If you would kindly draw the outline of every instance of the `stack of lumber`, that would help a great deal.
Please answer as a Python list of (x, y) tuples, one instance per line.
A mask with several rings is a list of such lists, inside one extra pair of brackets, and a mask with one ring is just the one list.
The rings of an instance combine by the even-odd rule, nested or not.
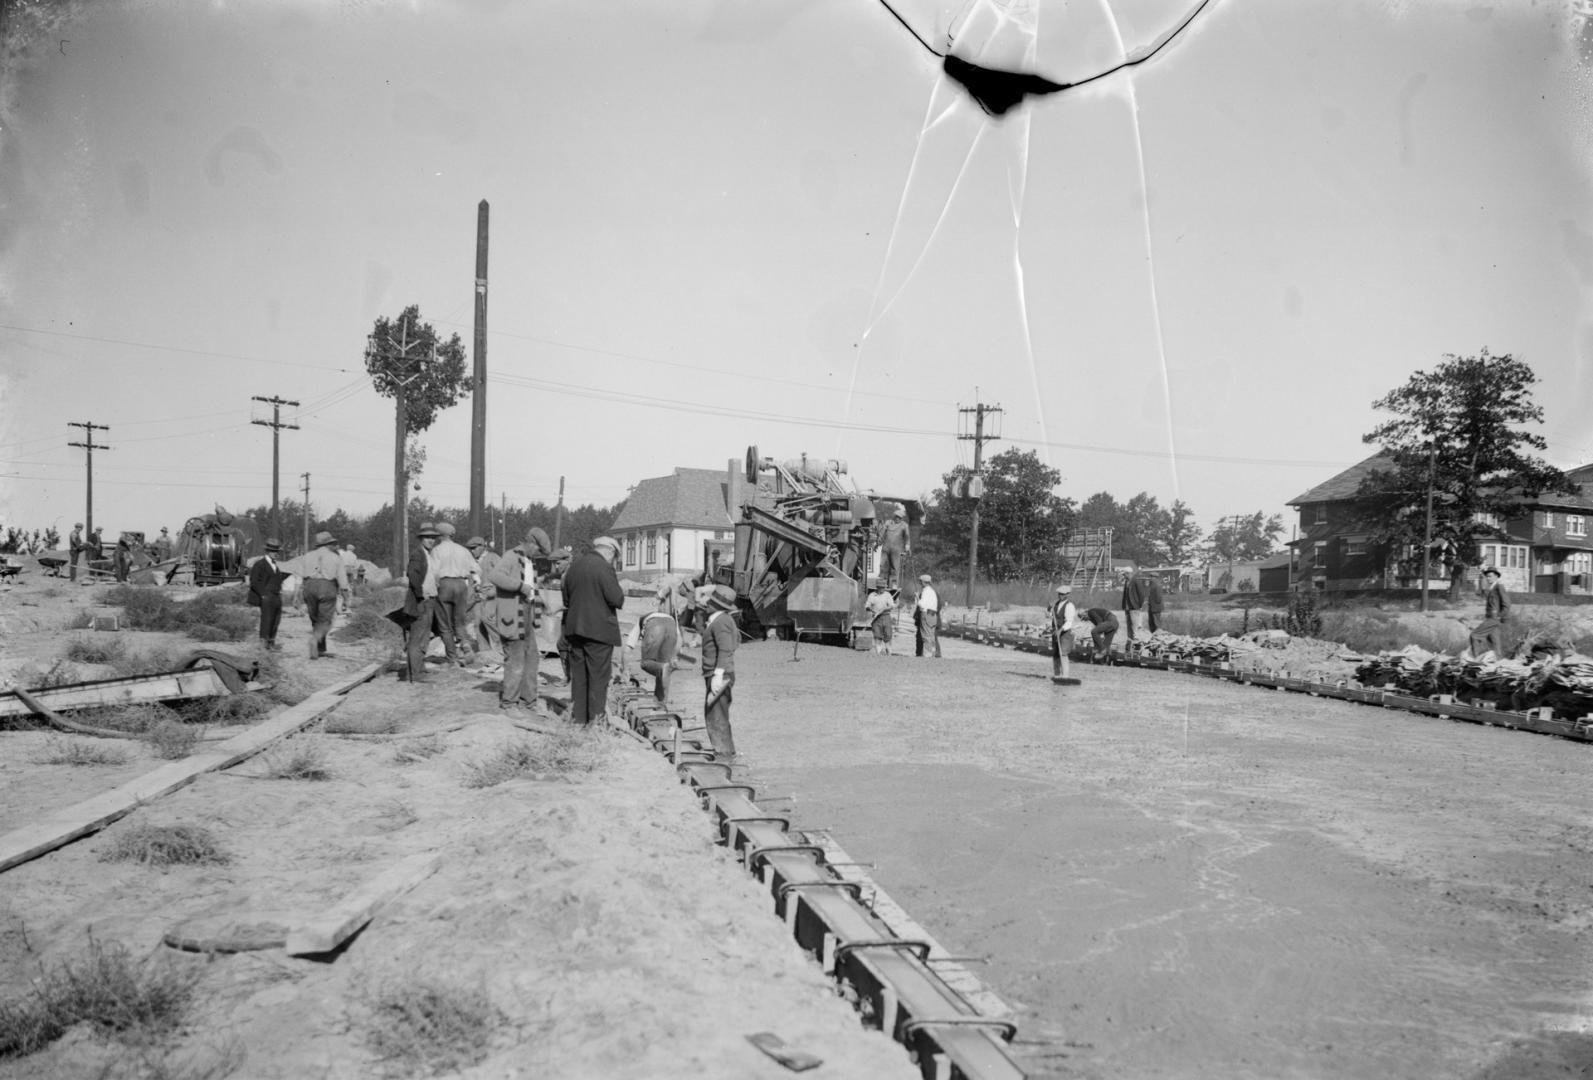
[(1593, 712), (1593, 658), (1575, 654), (1527, 660), (1459, 657), (1428, 653), (1413, 645), (1397, 652), (1384, 652), (1358, 666), (1355, 678), (1364, 685), (1389, 688), (1414, 696), (1425, 697), (1437, 694), (1452, 694), (1461, 700), (1494, 702), (1522, 711), (1546, 706), (1561, 714), (1577, 717)]

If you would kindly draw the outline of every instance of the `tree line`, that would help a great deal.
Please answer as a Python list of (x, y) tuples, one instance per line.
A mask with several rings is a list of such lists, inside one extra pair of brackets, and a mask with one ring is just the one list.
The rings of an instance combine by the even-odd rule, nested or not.
[[(1257, 512), (1226, 519), (1207, 535), (1195, 521), (1195, 511), (1180, 499), (1165, 508), (1150, 494), (1142, 491), (1122, 503), (1105, 490), (1088, 496), (1082, 503), (1057, 493), (1062, 474), (1044, 464), (1035, 452), (1011, 448), (993, 457), (983, 468), (984, 492), (979, 501), (978, 563), (981, 574), (991, 581), (1051, 579), (1072, 572), (1068, 543), (1089, 530), (1111, 529), (1111, 556), (1144, 567), (1181, 566), (1201, 560), (1250, 561), (1273, 555), (1284, 530), (1282, 515)], [(960, 575), (966, 568), (976, 500), (957, 494), (966, 489), (973, 470), (960, 465), (942, 476), (942, 484), (931, 498), (929, 512), (914, 549), (919, 563), (945, 575)]]

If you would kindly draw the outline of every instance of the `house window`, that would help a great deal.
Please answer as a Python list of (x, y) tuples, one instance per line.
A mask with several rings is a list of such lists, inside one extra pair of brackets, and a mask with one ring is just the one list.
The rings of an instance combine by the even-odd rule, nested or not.
[(1489, 512), (1478, 512), (1473, 515), (1475, 521), (1486, 526), (1496, 529), (1500, 527), (1500, 522), (1497, 514)]
[(646, 564), (651, 565), (657, 562), (657, 532), (648, 532), (646, 538), (646, 551), (645, 558)]
[(1480, 549), (1483, 567), (1495, 567), (1501, 569), (1525, 569), (1528, 565), (1528, 549), (1525, 545), (1483, 544)]
[(1320, 525), (1328, 522), (1327, 507), (1326, 503), (1318, 503), (1314, 509), (1314, 514), (1313, 523)]
[(1566, 515), (1566, 536), (1584, 537), (1587, 535), (1586, 528), (1586, 517), (1578, 515)]
[(1593, 552), (1576, 552), (1570, 554), (1564, 563), (1564, 572), (1571, 574), (1593, 574)]
[(1549, 511), (1544, 511), (1541, 516), (1542, 518), (1542, 526), (1545, 528), (1554, 528), (1554, 513)]
[(624, 561), (627, 566), (636, 566), (637, 545), (636, 534), (626, 534), (625, 543), (625, 557)]
[(1311, 555), (1313, 564), (1318, 567), (1324, 566), (1326, 562), (1327, 548), (1327, 541), (1316, 541), (1313, 545)]
[(713, 538), (717, 541), (725, 539), (725, 530), (715, 530)]
[(1367, 554), (1367, 542), (1363, 539), (1352, 539), (1346, 538), (1344, 541), (1344, 556), (1358, 556)]

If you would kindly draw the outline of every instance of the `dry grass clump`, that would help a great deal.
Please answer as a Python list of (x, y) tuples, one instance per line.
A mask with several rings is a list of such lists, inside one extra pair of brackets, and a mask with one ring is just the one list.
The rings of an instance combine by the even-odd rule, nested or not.
[(36, 759), (39, 764), (85, 766), (123, 765), (131, 759), (130, 751), (122, 744), (83, 738), (53, 738), (47, 741), (44, 752)]
[(43, 1049), (76, 1024), (87, 1023), (106, 1033), (136, 1042), (171, 1033), (180, 1025), (193, 999), (198, 978), (166, 963), (136, 962), (126, 948), (116, 943), (102, 944), (91, 937), (85, 953), (54, 968), (42, 970), (29, 995), (17, 1001), (0, 1003), (0, 1059), (25, 1056)]
[(351, 612), (346, 622), (331, 633), (331, 639), (341, 642), (373, 640), (397, 646), (402, 640), (402, 632), (397, 625), (386, 617), (388, 613), (402, 606), (404, 589), (400, 587), (385, 587), (361, 596), (357, 589)]
[(72, 718), (87, 726), (139, 734), (146, 733), (160, 725), (169, 722), (173, 716), (172, 710), (158, 703), (137, 703), (125, 705), (105, 707), (75, 711)]
[(261, 755), (265, 768), (264, 777), (272, 779), (316, 781), (330, 780), (332, 774), (327, 763), (327, 755), (324, 745), (312, 739), (297, 739)]
[(73, 664), (63, 658), (56, 658), (47, 669), (31, 663), (23, 665), (14, 675), (14, 682), (25, 689), (35, 690), (67, 685), (81, 681), (81, 675)]
[(132, 629), (179, 632), (201, 641), (242, 641), (257, 629), (258, 618), (243, 602), (247, 591), (241, 586), (209, 587), (181, 602), (160, 588), (121, 585), (107, 592), (105, 603), (122, 606), (126, 625)]
[(391, 1074), (437, 1076), (461, 1071), (484, 1060), (491, 1051), (491, 1036), (508, 1021), (504, 1013), (496, 1007), (484, 990), (463, 988), (428, 979), (412, 977), (394, 980), (368, 995), (363, 1003), (367, 1014), (362, 1026), (365, 1042)]
[(265, 687), (262, 693), (275, 702), (288, 705), (298, 704), (310, 696), (316, 688), (304, 680), (303, 675), (290, 669), (279, 652), (267, 652), (261, 660), (259, 680)]
[(406, 764), (426, 760), (443, 752), (446, 748), (439, 736), (431, 735), (407, 740), (394, 749), (393, 759), (395, 763)]
[(102, 861), (135, 862), (144, 865), (163, 866), (185, 864), (224, 864), (230, 862), (230, 856), (223, 850), (210, 831), (200, 826), (184, 825), (157, 825), (144, 823), (120, 831), (100, 856)]
[(185, 704), (179, 709), (183, 719), (191, 723), (227, 725), (249, 724), (264, 719), (279, 703), (261, 693), (242, 693), (195, 699)]
[(400, 721), (397, 715), (392, 713), (363, 713), (355, 712), (345, 713), (340, 709), (330, 714), (325, 720), (324, 729), (327, 734), (359, 734), (363, 735), (384, 734), (396, 734), (400, 728)]
[(128, 652), (122, 657), (111, 663), (118, 676), (127, 677), (171, 672), (180, 668), (181, 662), (186, 654), (172, 647), (166, 646), (158, 646), (145, 652)]
[(115, 636), (99, 637), (90, 635), (74, 637), (68, 644), (64, 654), (67, 659), (78, 663), (101, 664), (113, 664), (127, 656), (128, 648), (125, 640)]
[(589, 731), (576, 729), (546, 737), (517, 739), (504, 744), (485, 758), (466, 764), (465, 786), (472, 788), (488, 787), (519, 777), (548, 778), (593, 771), (608, 752), (609, 742)]
[(143, 733), (155, 754), (163, 759), (174, 760), (189, 756), (197, 745), (200, 735), (200, 729), (175, 719), (165, 719)]

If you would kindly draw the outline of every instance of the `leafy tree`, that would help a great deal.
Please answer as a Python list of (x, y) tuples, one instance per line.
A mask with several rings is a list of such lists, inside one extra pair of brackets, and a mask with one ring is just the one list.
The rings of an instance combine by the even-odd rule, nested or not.
[[(978, 564), (988, 581), (1031, 580), (1055, 575), (1060, 563), (1058, 549), (1074, 527), (1075, 501), (1058, 496), (1054, 490), (1061, 478), (1059, 472), (1044, 465), (1035, 451), (1021, 452), (1014, 447), (993, 457), (984, 467), (985, 494), (979, 502)], [(933, 497), (934, 506), (914, 544), (915, 562), (949, 576), (959, 576), (966, 564), (974, 500), (952, 496), (957, 481), (972, 475), (967, 466), (958, 466), (943, 476), (943, 486)]]
[(1418, 370), (1402, 385), (1373, 403), (1374, 408), (1394, 415), (1365, 435), (1364, 442), (1381, 446), (1390, 463), (1364, 478), (1356, 498), (1374, 541), (1396, 551), (1415, 549), (1417, 563), (1425, 537), (1427, 495), (1432, 492), (1434, 554), (1449, 569), (1451, 598), (1458, 599), (1465, 570), (1478, 562), (1478, 542), (1498, 535), (1496, 528), (1481, 521), (1481, 515), (1497, 515), (1500, 521), (1521, 514), (1539, 494), (1577, 491), (1564, 473), (1527, 451), (1546, 449), (1545, 439), (1523, 426), (1542, 423), (1543, 409), (1532, 402), (1532, 387), (1538, 380), (1530, 366), (1508, 354), (1495, 357), (1485, 348), (1475, 357), (1448, 355), (1431, 372)]
[[(396, 427), (395, 454), (403, 463), (395, 465), (393, 506), (405, 500), (409, 466), (424, 463), (423, 453), (417, 463), (409, 454), (408, 438), (429, 428), (441, 410), (452, 406), (470, 391), (463, 343), (456, 332), (443, 342), (429, 323), (422, 321), (418, 305), (411, 305), (395, 320), (378, 316), (366, 347), (365, 364), (377, 392), (395, 400)], [(393, 567), (402, 567), (406, 558), (396, 520), (392, 545)]]
[(1262, 510), (1250, 515), (1236, 515), (1222, 520), (1210, 535), (1206, 547), (1207, 556), (1215, 562), (1247, 562), (1261, 560), (1275, 553), (1277, 542), (1284, 530), (1282, 515), (1267, 516)]
[(1159, 566), (1184, 563), (1202, 532), (1193, 522), (1193, 511), (1180, 500), (1170, 509), (1163, 509), (1156, 498), (1144, 491), (1131, 497), (1126, 504), (1119, 504), (1109, 492), (1099, 492), (1089, 497), (1078, 510), (1077, 525), (1081, 528), (1113, 528), (1113, 557), (1129, 559), (1142, 566)]
[(1169, 565), (1185, 565), (1192, 560), (1202, 536), (1202, 529), (1195, 523), (1193, 510), (1181, 500), (1176, 500), (1167, 512), (1162, 541)]

